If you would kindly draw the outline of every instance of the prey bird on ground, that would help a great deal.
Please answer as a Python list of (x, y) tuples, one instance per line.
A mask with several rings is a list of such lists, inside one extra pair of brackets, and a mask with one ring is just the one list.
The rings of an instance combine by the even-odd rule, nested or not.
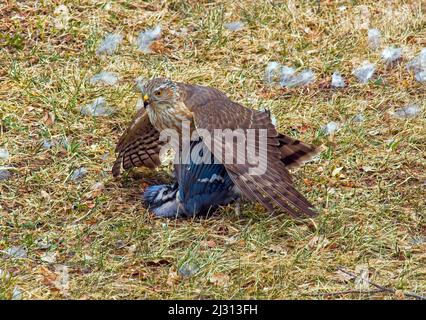
[[(128, 128), (121, 137), (116, 148), (118, 155), (112, 170), (114, 176), (119, 176), (122, 165), (125, 170), (135, 167), (143, 166), (153, 169), (161, 164), (159, 153), (165, 142), (160, 139), (160, 132), (172, 128), (182, 135), (184, 122), (188, 122), (193, 130), (199, 132), (206, 131), (212, 133), (217, 129), (242, 130), (246, 133), (251, 130), (263, 130), (266, 134), (265, 144), (255, 143), (254, 151), (259, 154), (264, 149), (266, 153), (258, 161), (266, 161), (266, 170), (254, 175), (252, 170), (255, 166), (250, 161), (239, 162), (233, 154), (233, 162), (224, 161), (224, 155), (236, 149), (236, 142), (212, 136), (213, 147), (201, 141), (219, 163), (214, 165), (189, 163), (184, 165), (176, 164), (175, 169), (178, 183), (174, 186), (158, 186), (145, 192), (145, 199), (159, 216), (167, 216), (171, 209), (182, 215), (195, 215), (212, 207), (229, 203), (239, 194), (251, 201), (258, 201), (269, 211), (283, 211), (295, 218), (312, 217), (318, 214), (308, 200), (295, 189), (288, 169), (295, 168), (310, 160), (322, 150), (318, 147), (312, 146), (277, 132), (267, 112), (250, 109), (230, 100), (224, 93), (214, 88), (175, 82), (162, 78), (155, 78), (144, 84), (142, 91), (144, 106), (136, 115)], [(210, 180), (213, 176), (222, 178), (213, 182), (224, 182), (223, 187), (216, 190), (217, 196), (208, 198), (207, 195), (212, 192), (208, 184), (201, 185), (192, 183)], [(198, 206), (195, 197), (201, 194)], [(165, 205), (167, 209), (155, 211)], [(190, 174), (181, 175), (186, 169)], [(226, 189), (225, 196), (219, 194)], [(194, 147), (193, 141), (190, 148)]]
[[(144, 201), (157, 216), (166, 217), (188, 217), (206, 215), (213, 212), (217, 208), (231, 203), (240, 198), (240, 193), (232, 181), (225, 168), (222, 164), (214, 163), (214, 157), (200, 139), (191, 142), (190, 148), (191, 152), (181, 155), (187, 159), (181, 159), (175, 166), (174, 175), (176, 179), (175, 183), (168, 185), (156, 185), (147, 187), (143, 195)], [(206, 156), (211, 158), (210, 163), (203, 163), (199, 161)]]

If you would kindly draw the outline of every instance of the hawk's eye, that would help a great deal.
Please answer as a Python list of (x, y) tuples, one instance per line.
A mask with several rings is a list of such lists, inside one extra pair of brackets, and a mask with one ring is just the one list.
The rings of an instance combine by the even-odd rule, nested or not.
[(160, 90), (158, 90), (154, 92), (154, 95), (158, 97), (162, 95), (162, 91)]

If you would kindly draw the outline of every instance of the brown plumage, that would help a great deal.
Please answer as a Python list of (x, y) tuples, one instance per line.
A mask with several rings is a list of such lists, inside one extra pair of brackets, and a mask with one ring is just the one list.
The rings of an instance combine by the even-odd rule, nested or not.
[[(191, 120), (197, 130), (204, 129), (212, 133), (214, 129), (243, 129), (246, 133), (248, 129), (265, 129), (267, 133), (267, 146), (260, 146), (256, 144), (255, 150), (257, 155), (261, 148), (266, 148), (266, 154), (267, 168), (266, 172), (255, 175), (248, 173), (254, 166), (247, 161), (240, 164), (228, 164), (221, 160), (231, 178), (247, 199), (259, 202), (270, 211), (274, 211), (278, 207), (294, 217), (313, 216), (317, 214), (308, 200), (295, 189), (288, 169), (297, 167), (311, 159), (320, 152), (319, 148), (312, 146), (278, 133), (272, 123), (268, 113), (250, 109), (232, 101), (223, 93), (216, 89), (208, 87), (171, 82), (170, 80), (157, 78), (150, 81), (145, 85), (143, 94), (146, 100), (146, 112), (141, 110), (121, 138), (117, 146), (118, 156), (113, 168), (113, 173), (116, 177), (120, 172), (120, 163), (126, 169), (139, 166), (145, 166), (152, 168), (159, 165), (158, 153), (162, 145), (158, 140), (160, 130), (171, 127), (178, 128), (182, 118)], [(220, 139), (213, 135), (213, 145), (221, 145), (224, 154), (231, 149), (236, 150), (235, 144), (225, 143)], [(214, 155), (214, 147), (210, 150)], [(234, 153), (234, 159), (238, 156)]]
[(152, 169), (160, 165), (159, 153), (163, 142), (159, 141), (159, 132), (151, 124), (147, 113), (145, 109), (140, 109), (132, 120), (131, 124), (121, 136), (115, 150), (118, 154), (117, 158), (113, 165), (112, 172), (114, 177), (118, 176), (121, 172), (121, 167), (122, 165), (125, 171), (131, 168), (143, 166)]

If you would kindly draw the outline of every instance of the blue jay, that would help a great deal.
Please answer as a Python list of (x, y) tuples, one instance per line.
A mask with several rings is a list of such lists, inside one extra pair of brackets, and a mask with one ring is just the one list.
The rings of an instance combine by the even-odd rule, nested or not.
[[(225, 168), (222, 164), (215, 163), (213, 156), (201, 140), (191, 142), (189, 155), (183, 155), (181, 159), (186, 159), (188, 162), (182, 161), (175, 165), (175, 169), (174, 174), (177, 181), (169, 185), (156, 185), (148, 187), (143, 194), (143, 199), (150, 209), (156, 216), (163, 217), (190, 217), (204, 215), (211, 213), (220, 206), (226, 205), (238, 199), (240, 195), (239, 191), (232, 181)], [(210, 157), (210, 161), (202, 161)]]

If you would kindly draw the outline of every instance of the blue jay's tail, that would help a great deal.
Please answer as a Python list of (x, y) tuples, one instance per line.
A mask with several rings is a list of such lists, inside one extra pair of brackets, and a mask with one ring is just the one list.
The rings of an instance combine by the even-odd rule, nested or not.
[(143, 195), (143, 199), (145, 203), (149, 206), (150, 210), (157, 216), (162, 217), (173, 217), (181, 215), (179, 203), (177, 197), (178, 190), (178, 186), (176, 183), (172, 185), (156, 185), (147, 187)]

